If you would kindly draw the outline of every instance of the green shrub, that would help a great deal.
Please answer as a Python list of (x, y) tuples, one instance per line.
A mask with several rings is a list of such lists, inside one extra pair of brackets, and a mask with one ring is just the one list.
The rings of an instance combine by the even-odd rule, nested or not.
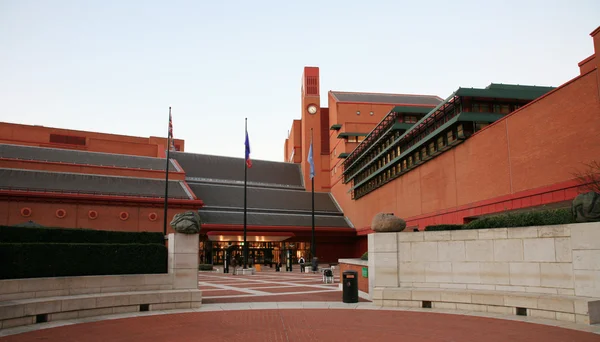
[(0, 259), (2, 263), (0, 270), (0, 279), (97, 275), (137, 274), (167, 273), (167, 248), (162, 244), (83, 244), (61, 243), (0, 243)]
[(368, 260), (368, 252), (366, 252), (361, 256), (361, 260)]
[(95, 243), (118, 244), (165, 244), (164, 234), (156, 232), (131, 232), (109, 231), (86, 229), (46, 228), (32, 228), (20, 227), (0, 226), (0, 241), (3, 243), (39, 243), (43, 242), (50, 243)]
[(211, 264), (199, 264), (199, 270), (202, 271), (212, 271), (213, 269), (213, 265)]
[(439, 225), (434, 225), (426, 226), (425, 231), (439, 231), (454, 230), (458, 230), (463, 229), (463, 225), (453, 224), (443, 224)]
[(556, 209), (554, 210), (532, 211), (517, 213), (510, 213), (482, 218), (476, 220), (469, 223), (464, 226), (464, 229), (479, 229), (492, 228), (538, 226), (576, 223), (570, 209)]

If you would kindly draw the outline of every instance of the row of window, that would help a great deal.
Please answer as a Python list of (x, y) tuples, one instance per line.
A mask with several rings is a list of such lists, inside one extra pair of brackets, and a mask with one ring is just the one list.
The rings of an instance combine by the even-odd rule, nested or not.
[[(430, 159), (444, 150), (447, 146), (451, 145), (458, 139), (465, 139), (473, 133), (489, 125), (489, 123), (483, 122), (472, 122), (474, 123), (459, 124), (447, 130), (431, 140), (417, 151), (408, 156), (406, 156), (373, 179), (355, 189), (354, 194), (355, 199), (365, 195), (412, 168), (416, 166), (422, 161)], [(354, 184), (358, 184), (383, 167), (401, 154), (400, 147), (397, 148), (388, 153), (384, 159), (378, 161), (377, 165), (372, 166), (355, 177)]]
[[(395, 178), (424, 161), (434, 156), (456, 141), (457, 137), (464, 137), (464, 129), (463, 125), (459, 125), (446, 131), (432, 140), (425, 146), (410, 155), (403, 158), (371, 180), (354, 190), (354, 198), (356, 199), (363, 196)], [(359, 183), (381, 168), (384, 167), (386, 163), (379, 163), (377, 168), (372, 167), (365, 171), (360, 173), (355, 179), (355, 184)], [(394, 156), (395, 151), (386, 156), (387, 163), (395, 158)]]

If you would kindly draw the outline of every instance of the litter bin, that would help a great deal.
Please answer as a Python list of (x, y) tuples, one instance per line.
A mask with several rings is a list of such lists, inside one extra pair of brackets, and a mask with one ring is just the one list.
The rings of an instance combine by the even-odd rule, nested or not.
[(343, 272), (342, 278), (343, 282), (343, 303), (358, 303), (358, 272), (349, 270)]

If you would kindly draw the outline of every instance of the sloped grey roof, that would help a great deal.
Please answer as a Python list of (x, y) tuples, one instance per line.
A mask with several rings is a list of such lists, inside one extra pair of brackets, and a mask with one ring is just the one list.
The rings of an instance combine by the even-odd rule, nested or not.
[[(310, 214), (298, 215), (266, 213), (247, 212), (247, 225), (282, 226), (297, 226), (312, 227), (312, 218)], [(203, 223), (212, 224), (243, 224), (243, 212), (238, 211), (236, 212), (214, 211), (200, 209), (199, 212)], [(348, 228), (349, 226), (344, 217), (340, 215), (334, 216), (327, 216), (315, 215), (315, 227), (333, 227)]]
[[(176, 159), (185, 172), (187, 178), (200, 178), (216, 180), (235, 181), (244, 182), (244, 158), (237, 158), (181, 152), (171, 153), (171, 158)], [(252, 160), (252, 167), (247, 170), (248, 183), (276, 184), (294, 187), (303, 187), (299, 164), (256, 160)]]
[[(311, 211), (312, 201), (310, 192), (299, 190), (276, 189), (247, 187), (247, 208), (273, 209), (278, 210)], [(188, 182), (188, 184), (197, 197), (203, 200), (205, 207), (226, 207), (243, 209), (244, 191), (243, 186), (220, 185), (203, 183), (204, 184)], [(315, 193), (315, 211), (319, 211), (335, 213), (341, 213), (328, 193)]]
[(396, 94), (369, 93), (351, 92), (347, 92), (331, 91), (331, 92), (339, 102), (354, 102), (377, 103), (395, 104), (428, 105), (437, 105), (444, 100), (437, 96), (429, 95)]
[[(148, 157), (124, 155), (63, 149), (16, 145), (4, 144), (0, 144), (0, 158), (6, 158), (55, 162), (77, 164), (120, 167), (136, 169), (159, 170), (165, 170), (166, 159)], [(176, 171), (171, 162), (170, 164), (170, 171)]]
[[(0, 169), (0, 189), (10, 189), (38, 191), (63, 192), (131, 196), (154, 197), (160, 197), (164, 198), (165, 184), (164, 180), (124, 177), (104, 176), (81, 174), (23, 170), (11, 169)], [(180, 181), (169, 181), (169, 197), (171, 198), (190, 199)]]

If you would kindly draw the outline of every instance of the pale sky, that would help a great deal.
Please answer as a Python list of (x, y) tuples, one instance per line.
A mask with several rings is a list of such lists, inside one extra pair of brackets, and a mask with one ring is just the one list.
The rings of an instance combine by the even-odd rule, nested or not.
[(594, 52), (590, 33), (600, 25), (600, 0), (409, 1), (373, 0), (315, 1), (160, 1), (72, 0), (0, 0), (0, 121), (139, 136), (166, 136), (168, 120), (168, 106), (172, 105), (175, 138), (185, 139), (188, 152), (244, 157), (244, 117), (248, 118), (253, 159), (283, 161), (283, 144), (293, 119), (300, 119), (300, 81), (303, 66), (320, 66), (322, 106), (326, 106), (328, 90), (431, 94), (445, 98), (458, 87), (483, 87), (492, 82), (558, 86), (579, 74), (577, 63)]

